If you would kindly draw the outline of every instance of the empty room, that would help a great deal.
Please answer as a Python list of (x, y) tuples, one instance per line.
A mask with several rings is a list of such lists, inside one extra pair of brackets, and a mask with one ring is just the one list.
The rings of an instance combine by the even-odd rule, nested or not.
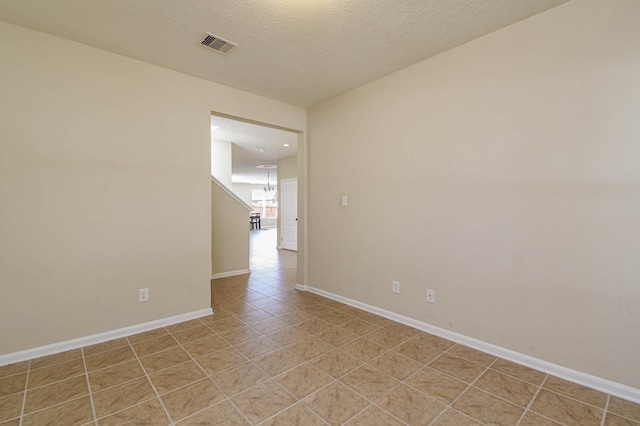
[[(0, 9), (0, 426), (39, 425), (640, 425), (640, 3), (636, 0), (428, 0), (384, 1), (292, 0), (83, 1), (75, 0), (3, 0)], [(274, 160), (260, 227), (254, 225), (231, 179), (231, 167), (212, 150), (212, 119), (287, 133), (296, 154)], [(229, 169), (228, 180), (212, 178), (213, 162)], [(224, 141), (224, 152), (238, 152), (233, 140)]]

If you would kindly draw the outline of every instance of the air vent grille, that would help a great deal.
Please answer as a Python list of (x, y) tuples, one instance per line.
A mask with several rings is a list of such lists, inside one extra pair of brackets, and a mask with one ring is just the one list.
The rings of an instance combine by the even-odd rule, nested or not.
[(205, 36), (201, 43), (204, 46), (214, 50), (219, 53), (223, 54), (227, 54), (237, 47), (237, 45), (227, 40), (221, 38), (217, 36), (210, 33), (205, 33)]

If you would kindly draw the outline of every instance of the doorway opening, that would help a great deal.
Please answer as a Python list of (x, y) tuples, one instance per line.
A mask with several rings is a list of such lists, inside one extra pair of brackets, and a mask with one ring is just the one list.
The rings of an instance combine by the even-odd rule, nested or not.
[[(303, 185), (296, 185), (295, 192), (292, 197), (290, 181), (304, 183), (305, 163), (305, 138), (301, 131), (213, 112), (211, 116), (212, 175), (251, 208), (251, 213), (255, 214), (254, 210), (260, 211), (260, 226), (254, 226), (250, 229), (249, 258), (249, 269), (258, 277), (267, 272), (274, 276), (291, 277), (292, 287), (303, 282), (304, 259), (295, 252), (303, 241), (302, 228), (298, 229), (298, 207), (305, 198)], [(283, 181), (287, 183), (288, 192), (283, 200)], [(283, 221), (284, 209), (285, 201), (288, 222)], [(247, 215), (247, 229), (251, 225)], [(283, 239), (286, 235), (287, 243), (283, 246)], [(233, 249), (233, 243), (225, 246)]]

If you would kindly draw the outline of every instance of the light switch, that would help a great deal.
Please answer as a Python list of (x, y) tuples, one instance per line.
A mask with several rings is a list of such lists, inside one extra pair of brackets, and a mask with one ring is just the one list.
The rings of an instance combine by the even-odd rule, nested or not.
[(341, 198), (341, 205), (343, 206), (347, 206), (348, 204), (348, 199), (347, 195), (342, 195)]

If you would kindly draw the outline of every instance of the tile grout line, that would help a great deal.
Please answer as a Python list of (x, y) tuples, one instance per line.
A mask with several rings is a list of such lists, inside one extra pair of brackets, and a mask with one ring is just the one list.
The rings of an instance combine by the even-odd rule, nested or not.
[[(567, 399), (569, 401), (574, 401), (588, 407), (592, 407), (602, 412), (602, 417), (599, 425), (602, 426), (606, 423), (606, 419), (609, 409), (612, 406), (613, 396), (605, 393), (606, 397), (604, 408), (600, 408), (600, 406), (594, 405), (590, 402), (587, 402), (572, 396), (566, 395), (557, 391), (544, 388), (545, 385), (552, 376), (546, 375), (544, 377), (540, 384), (531, 383), (529, 376), (525, 375), (522, 377), (528, 377), (527, 380), (502, 371), (494, 369), (497, 364), (502, 358), (497, 357), (487, 365), (480, 364), (460, 355), (456, 355), (453, 350), (458, 344), (453, 344), (443, 351), (435, 346), (430, 344), (428, 345), (438, 350), (439, 354), (425, 363), (420, 362), (399, 352), (395, 352), (395, 350), (404, 344), (414, 339), (418, 334), (411, 336), (407, 336), (402, 333), (394, 332), (385, 328), (394, 323), (383, 325), (379, 325), (379, 322), (370, 322), (362, 318), (352, 311), (346, 311), (339, 309), (344, 305), (339, 302), (326, 304), (321, 301), (327, 299), (319, 295), (317, 301), (315, 297), (313, 299), (295, 296), (293, 296), (297, 292), (285, 291), (282, 290), (284, 284), (287, 279), (283, 276), (274, 276), (273, 279), (260, 276), (256, 278), (252, 285), (244, 287), (246, 292), (247, 290), (258, 295), (265, 296), (254, 300), (263, 300), (262, 303), (258, 302), (258, 304), (269, 303), (266, 299), (271, 299), (287, 306), (294, 306), (293, 310), (282, 313), (280, 312), (283, 307), (276, 307), (276, 303), (267, 305), (266, 304), (265, 308), (273, 307), (272, 312), (279, 312), (281, 313), (274, 314), (254, 305), (249, 301), (243, 298), (239, 290), (238, 293), (229, 291), (230, 300), (232, 296), (234, 301), (234, 308), (230, 311), (226, 311), (225, 309), (218, 305), (217, 311), (219, 307), (220, 312), (225, 312), (231, 318), (233, 318), (243, 324), (242, 327), (247, 327), (256, 330), (261, 334), (259, 335), (269, 337), (277, 343), (278, 347), (275, 349), (267, 352), (251, 359), (246, 355), (237, 349), (237, 345), (254, 339), (246, 339), (241, 341), (236, 344), (232, 344), (224, 338), (207, 323), (199, 319), (195, 323), (197, 327), (198, 323), (203, 325), (215, 335), (228, 345), (227, 347), (239, 352), (244, 360), (242, 363), (247, 362), (248, 364), (253, 366), (266, 375), (266, 379), (258, 384), (262, 383), (273, 382), (294, 398), (294, 402), (288, 405), (284, 408), (276, 413), (256, 423), (261, 425), (265, 424), (271, 420), (276, 418), (286, 411), (299, 404), (302, 408), (303, 407), (311, 413), (308, 414), (315, 416), (314, 418), (320, 419), (323, 424), (328, 424), (328, 422), (307, 404), (305, 400), (310, 397), (310, 396), (320, 392), (333, 384), (338, 384), (345, 387), (345, 389), (351, 391), (356, 395), (362, 398), (364, 402), (368, 402), (368, 406), (366, 403), (364, 408), (354, 414), (348, 419), (344, 423), (351, 421), (373, 407), (380, 409), (385, 413), (405, 425), (406, 423), (391, 413), (377, 405), (379, 401), (399, 387), (403, 385), (407, 386), (418, 393), (427, 397), (431, 400), (438, 402), (438, 404), (442, 404), (442, 401), (434, 396), (406, 383), (422, 371), (428, 368), (431, 368), (440, 373), (467, 385), (462, 390), (455, 398), (453, 398), (449, 404), (444, 404), (445, 408), (435, 416), (433, 420), (428, 424), (432, 425), (443, 419), (444, 413), (450, 410), (454, 411), (465, 418), (472, 419), (475, 421), (480, 421), (452, 407), (469, 389), (473, 388), (483, 393), (499, 399), (500, 400), (520, 408), (523, 408), (518, 404), (513, 402), (501, 396), (495, 394), (491, 391), (480, 388), (475, 386), (480, 379), (489, 371), (492, 371), (514, 380), (528, 384), (535, 387), (535, 391), (515, 424), (518, 425), (522, 424), (528, 413), (538, 416), (542, 419), (548, 419), (560, 423), (559, 421), (538, 413), (536, 411), (532, 411), (531, 408), (538, 397), (543, 390), (552, 394), (560, 396)], [(280, 350), (290, 350), (289, 347), (297, 342), (311, 339), (315, 339), (325, 343), (331, 347), (329, 351), (321, 353), (320, 354), (309, 359), (299, 356), (305, 359), (300, 364), (281, 372), (273, 377), (264, 369), (257, 364), (255, 360), (273, 353)], [(361, 339), (382, 347), (384, 350), (378, 355), (366, 361), (356, 356), (354, 358), (358, 360), (359, 364), (337, 377), (327, 373), (315, 364), (314, 361), (319, 359), (327, 353), (334, 351), (338, 351), (346, 355), (353, 357), (354, 356), (345, 352), (345, 347)], [(307, 366), (321, 371), (331, 379), (328, 383), (300, 399), (295, 396), (291, 391), (277, 381), (277, 378), (288, 373), (297, 368), (302, 366)], [(393, 378), (398, 381), (394, 386), (388, 387), (385, 386), (380, 388), (382, 391), (381, 396), (375, 396), (374, 398), (370, 399), (360, 393), (343, 382), (347, 376), (351, 374), (355, 371), (364, 367), (368, 367), (373, 369)], [(308, 320), (315, 319), (322, 321), (322, 316), (306, 312), (307, 307), (311, 309), (318, 314), (324, 310), (325, 314), (337, 313), (351, 317), (348, 321), (337, 324), (329, 322), (330, 326), (329, 328), (314, 334), (308, 332), (303, 339), (295, 339), (285, 344), (281, 343), (287, 338), (284, 336), (291, 336), (285, 333), (278, 335), (278, 340), (271, 338), (268, 334), (273, 334), (283, 329), (297, 326)], [(213, 380), (212, 376), (207, 373), (199, 363), (191, 352), (187, 351), (184, 345), (187, 345), (207, 337), (202, 337), (202, 338), (184, 342), (178, 341), (172, 332), (163, 327), (166, 333), (172, 337), (176, 342), (177, 346), (187, 353), (189, 360), (185, 361), (184, 363), (191, 361), (195, 362), (198, 367), (205, 374), (205, 378), (200, 379), (167, 392), (163, 395), (166, 395), (172, 392), (182, 389), (199, 382), (201, 380), (208, 380), (213, 383), (215, 388), (219, 390), (224, 397), (219, 401), (206, 407), (179, 420), (180, 421), (184, 421), (185, 419), (190, 418), (217, 405), (227, 402), (244, 420), (251, 424), (253, 424), (244, 413), (232, 400), (232, 396), (227, 396), (218, 386)], [(455, 358), (459, 358), (479, 366), (483, 368), (482, 372), (477, 375), (477, 377), (468, 384), (466, 384), (464, 380), (459, 379), (444, 371), (432, 366), (436, 361), (442, 358), (445, 354)], [(419, 362), (420, 366), (417, 370), (410, 374), (403, 380), (398, 380), (398, 378), (379, 369), (371, 364), (375, 360), (390, 353), (394, 353), (398, 355), (414, 361)], [(140, 377), (145, 377), (150, 383), (155, 395), (146, 400), (118, 411), (103, 417), (106, 418), (136, 406), (138, 406), (154, 398), (157, 398), (169, 420), (169, 424), (173, 426), (178, 422), (173, 420), (158, 391), (158, 390), (151, 380), (151, 373), (149, 373), (142, 363), (141, 359), (144, 358), (139, 356), (133, 347), (133, 345), (128, 338), (126, 340), (134, 355), (137, 362), (141, 367), (144, 375)], [(329, 330), (334, 328), (338, 328), (345, 331), (353, 333), (355, 337), (342, 344), (343, 345), (336, 346), (323, 340), (318, 338), (318, 335), (325, 331)], [(392, 347), (388, 347), (385, 345), (380, 345), (376, 342), (372, 340), (369, 340), (373, 334), (381, 331), (382, 330), (386, 330), (392, 333), (396, 333), (407, 338), (405, 340)], [(89, 375), (87, 359), (84, 348), (81, 348), (81, 352), (83, 361), (85, 378), (87, 382), (89, 396), (94, 420), (86, 424), (93, 424), (97, 426), (98, 421), (97, 418), (96, 407), (94, 401), (94, 393), (91, 389), (91, 383), (89, 379)], [(344, 327), (348, 323), (355, 320), (358, 320), (366, 322), (373, 325), (377, 328), (361, 335), (357, 333), (354, 333), (350, 330)], [(272, 319), (278, 319), (285, 322), (287, 325), (279, 329), (272, 330), (267, 333), (265, 333), (253, 326), (252, 324), (258, 323)], [(25, 414), (29, 377), (36, 377), (32, 375), (33, 371), (32, 366), (32, 360), (29, 360), (25, 382), (25, 386), (20, 415), (19, 420), (19, 425), (25, 424)], [(298, 321), (295, 319), (291, 319), (295, 322), (291, 324), (286, 320), (282, 319), (285, 315), (294, 313), (297, 312), (302, 312), (310, 317), (302, 321)], [(256, 314), (263, 313), (270, 315), (270, 317), (261, 319), (260, 321), (247, 322), (254, 318), (258, 317), (261, 315), (246, 316), (252, 312), (256, 312)], [(255, 384), (233, 395), (234, 399), (237, 396), (248, 392), (257, 385)], [(68, 402), (68, 401), (64, 401), (64, 402), (32, 412), (34, 413), (43, 411), (52, 407), (55, 407)], [(116, 386), (119, 386), (125, 383), (129, 383), (139, 379), (137, 378), (106, 388), (102, 390), (110, 389)], [(264, 266), (253, 266), (252, 271), (263, 273), (258, 270), (263, 270)], [(272, 269), (276, 272), (280, 269), (277, 262), (273, 262), (273, 268), (269, 267), (269, 269)], [(149, 355), (160, 354), (164, 352), (168, 352), (172, 348), (167, 348)], [(243, 307), (248, 305), (256, 309), (252, 311), (245, 311)], [(30, 390), (30, 391), (51, 385), (57, 382), (40, 386)], [(189, 330), (191, 326), (184, 330), (176, 331), (176, 333), (183, 331)], [(108, 368), (113, 366), (108, 366), (95, 371), (98, 371)], [(124, 361), (113, 365), (119, 365), (129, 361)], [(70, 400), (71, 401), (76, 400), (83, 397), (77, 397)], [(631, 418), (631, 423), (635, 424), (636, 420)], [(455, 373), (459, 370), (449, 370), (453, 373)], [(623, 418), (627, 418), (626, 415), (619, 415)], [(232, 289), (232, 285), (224, 288)], [(173, 366), (162, 369), (164, 370), (175, 366), (174, 364)], [(264, 294), (260, 292), (263, 291), (270, 294)], [(67, 378), (59, 381), (60, 382), (71, 378)], [(590, 401), (592, 401), (591, 398), (584, 398)], [(356, 350), (360, 347), (350, 348)], [(254, 252), (254, 255), (262, 254)], [(268, 277), (271, 274), (263, 274)], [(373, 321), (376, 319), (372, 317), (370, 319)], [(113, 349), (111, 349), (101, 352), (107, 352)], [(253, 350), (246, 353), (253, 353)], [(271, 364), (264, 364), (268, 367)], [(581, 394), (575, 394), (580, 397), (581, 397)], [(299, 329), (305, 332), (307, 331), (303, 329)], [(169, 385), (173, 386), (172, 381)], [(510, 393), (506, 396), (511, 397)], [(262, 282), (261, 280), (267, 281), (269, 282)], [(433, 336), (428, 333), (424, 332), (428, 335)], [(212, 353), (217, 352), (218, 350), (211, 352)], [(293, 316), (290, 318), (298, 318)], [(152, 339), (144, 339), (148, 341)], [(373, 352), (365, 352), (369, 354)], [(28, 413), (29, 417), (32, 413)], [(182, 362), (175, 365), (182, 364)], [(226, 298), (226, 295), (222, 296)], [(475, 371), (475, 368), (471, 369)], [(409, 369), (404, 371), (410, 371)], [(359, 351), (355, 353), (360, 353)], [(51, 365), (58, 364), (55, 363)], [(229, 370), (226, 369), (222, 371)], [(363, 388), (363, 390), (367, 390)], [(268, 396), (266, 396), (267, 400)]]
[[(376, 399), (378, 400), (382, 399), (384, 396), (388, 395), (396, 389), (403, 385), (415, 390), (433, 400), (438, 403), (443, 403), (431, 395), (427, 394), (420, 390), (407, 383), (409, 379), (417, 374), (421, 371), (428, 367), (432, 363), (448, 352), (456, 345), (454, 344), (446, 349), (437, 356), (428, 362), (426, 364), (416, 360), (413, 360), (423, 365), (415, 371), (409, 375), (403, 380), (399, 380), (396, 378), (380, 370), (374, 366), (370, 364), (371, 361), (380, 357), (388, 353), (393, 352), (400, 354), (402, 356), (406, 356), (394, 351), (395, 349), (412, 340), (418, 336), (418, 334), (410, 337), (402, 335), (409, 338), (396, 345), (390, 348), (389, 348), (378, 356), (371, 359), (363, 362), (363, 365), (367, 365), (375, 370), (380, 371), (381, 373), (398, 380), (398, 383), (385, 392), (379, 397)], [(401, 422), (406, 424), (405, 422), (386, 410), (382, 409), (382, 410)], [(447, 407), (434, 418), (433, 421), (435, 421), (446, 411)], [(362, 396), (366, 399), (368, 399), (367, 397), (361, 394), (347, 385), (343, 383), (346, 386), (353, 390), (358, 394)], [(382, 327), (379, 329), (366, 334), (371, 334), (381, 329), (385, 329), (385, 327)], [(460, 381), (459, 379), (455, 378), (444, 372), (441, 373)], [(376, 401), (372, 401), (372, 405), (378, 406)], [(427, 345), (429, 346), (435, 348), (433, 349), (442, 350), (432, 345)], [(348, 373), (340, 377), (342, 378), (345, 377)], [(436, 369), (434, 370), (441, 371)]]
[(86, 361), (85, 353), (84, 348), (80, 348), (82, 356), (83, 364), (85, 372), (85, 378), (90, 402), (93, 418), (94, 424), (97, 424), (97, 417), (96, 413), (95, 406), (91, 389), (91, 385), (89, 379), (89, 373)]
[[(414, 389), (411, 385), (407, 384), (405, 381), (429, 365), (422, 362), (423, 366), (408, 376), (404, 380), (400, 380), (382, 371), (370, 364), (371, 361), (391, 352), (396, 348), (411, 340), (417, 336), (408, 337), (403, 335), (403, 337), (407, 337), (407, 339), (396, 345), (390, 348), (388, 348), (377, 356), (365, 361), (357, 357), (353, 357), (363, 363), (341, 375), (340, 377), (335, 379), (335, 381), (346, 387), (370, 403), (361, 410), (353, 415), (349, 420), (353, 419), (371, 407), (375, 406), (395, 419), (404, 424), (407, 424), (404, 421), (388, 411), (381, 408), (377, 405), (377, 401), (381, 399), (403, 385), (408, 386)], [(363, 366), (367, 366), (399, 381), (398, 383), (382, 394), (375, 400), (373, 400), (362, 394), (341, 380), (345, 377)], [(358, 335), (358, 337), (340, 346), (334, 348), (339, 350), (352, 342), (363, 338), (372, 343), (377, 344), (377, 343), (365, 338), (365, 336), (386, 328), (378, 326), (381, 327), (363, 335)], [(449, 348), (428, 363), (430, 363), (437, 359), (451, 348)], [(431, 396), (417, 390), (422, 394), (423, 394), (437, 402), (440, 402)], [(353, 356), (348, 354), (346, 355)], [(439, 349), (434, 347), (435, 349)], [(379, 346), (384, 347), (380, 345)]]
[(607, 416), (608, 413), (608, 409), (611, 397), (608, 393), (607, 396), (607, 397), (603, 411), (603, 415), (601, 421), (601, 425), (599, 426), (605, 426), (605, 420)]
[[(582, 404), (584, 404), (597, 409), (601, 411), (605, 414), (608, 412), (608, 408), (604, 410), (598, 406), (574, 397), (550, 390), (546, 390), (550, 392)], [(500, 374), (504, 374), (506, 376), (516, 380), (531, 384), (537, 388), (536, 394), (532, 398), (528, 405), (529, 407), (539, 392), (542, 388), (542, 385), (537, 385), (529, 381), (498, 370), (493, 370)], [(517, 407), (522, 407), (517, 404), (500, 396), (487, 391), (482, 389), (478, 389), (483, 392), (498, 398), (503, 401), (510, 404), (514, 405)], [(485, 368), (485, 371), (472, 383), (475, 383), (480, 377), (485, 372), (490, 368), (490, 366)], [(531, 410), (525, 407), (525, 411), (523, 412), (523, 416), (526, 415), (526, 412)], [(497, 357), (491, 364), (492, 365), (501, 358)], [(444, 354), (440, 354), (438, 357), (428, 363), (430, 364), (438, 358)], [(466, 392), (470, 386), (468, 386), (459, 396)], [(467, 359), (453, 354), (450, 355), (460, 358)], [(608, 400), (612, 395), (607, 394)], [(444, 352), (448, 352), (453, 346), (448, 349)], [(549, 418), (545, 416), (541, 415), (543, 418)], [(545, 376), (544, 382), (548, 376)], [(451, 405), (452, 404), (456, 401), (452, 401)], [(537, 415), (541, 414), (536, 413)], [(472, 362), (474, 361), (468, 360)]]
[[(81, 357), (70, 360), (57, 362), (37, 368), (31, 368), (31, 360), (28, 360), (29, 364), (24, 392), (22, 411), (20, 415), (21, 418), (27, 416), (60, 406), (68, 402), (74, 401), (82, 398), (84, 395), (79, 396), (38, 409), (28, 413), (23, 413), (26, 407), (26, 403), (28, 380), (32, 370), (39, 370), (55, 366), (61, 364), (81, 359)], [(37, 390), (63, 382), (81, 377), (84, 374), (81, 373), (68, 377), (29, 389), (31, 391)]]
[[(640, 425), (640, 417), (636, 418), (629, 417), (626, 413), (624, 414), (618, 413), (608, 410), (608, 407), (607, 409), (607, 413), (611, 413), (611, 414), (622, 418), (626, 420), (628, 420), (632, 422), (634, 426), (637, 424)], [(613, 395), (610, 395), (610, 397), (613, 397)]]
[[(440, 403), (443, 403), (432, 396), (425, 393), (406, 382), (411, 378), (417, 375), (421, 371), (427, 368), (431, 368), (443, 374), (456, 380), (466, 384), (467, 383), (457, 378), (452, 376), (445, 372), (430, 366), (434, 362), (440, 358), (444, 355), (449, 353), (456, 345), (455, 343), (449, 347), (433, 359), (426, 363), (420, 368), (408, 376), (403, 380), (403, 384), (411, 388), (416, 390), (421, 393), (428, 396), (432, 399)], [(449, 408), (453, 409), (452, 404), (473, 385), (469, 384), (457, 397), (448, 404), (445, 404), (445, 409), (441, 411), (438, 415), (434, 417), (430, 423), (432, 426)], [(486, 366), (482, 366), (486, 368), (478, 376), (474, 381), (478, 380), (486, 371), (490, 367)], [(439, 349), (434, 346), (428, 345), (437, 349)], [(413, 337), (420, 336), (418, 334)], [(467, 417), (474, 419), (472, 417), (468, 416)], [(462, 414), (467, 415), (461, 412)]]
[[(357, 412), (347, 420), (351, 420), (371, 407), (378, 407), (375, 401), (362, 394), (341, 381), (341, 379), (352, 373), (363, 366), (368, 366), (378, 371), (380, 371), (369, 363), (372, 360), (365, 361), (355, 356), (354, 358), (363, 363), (347, 371), (337, 378), (332, 377), (333, 380), (325, 385), (317, 389), (302, 399), (298, 399), (295, 395), (293, 395), (298, 401), (311, 410), (314, 414), (319, 415), (309, 406), (308, 406), (304, 400), (310, 396), (321, 391), (332, 384), (337, 383), (345, 387), (368, 402), (368, 405), (361, 410)], [(366, 338), (367, 335), (377, 332), (381, 330), (386, 330), (385, 328), (386, 327), (367, 322), (379, 328), (377, 328), (361, 335), (351, 332), (357, 337), (341, 345), (335, 347), (332, 343), (324, 342), (334, 347), (330, 350), (340, 350), (342, 353), (354, 357), (352, 355), (348, 354), (340, 349), (343, 348), (351, 343), (360, 339), (364, 339), (371, 343), (378, 345), (386, 349), (377, 356), (371, 359), (379, 358), (378, 357), (390, 352), (394, 349), (410, 340), (415, 336), (408, 337), (410, 336), (400, 335), (407, 339), (390, 348), (386, 348)], [(301, 366), (307, 364), (314, 368), (319, 368), (310, 363), (314, 359), (320, 358), (322, 355), (317, 356), (299, 365), (279, 374), (278, 376)], [(355, 317), (343, 323), (337, 324), (329, 323), (333, 326), (326, 330), (337, 328), (344, 329), (344, 325), (349, 322), (360, 318)], [(399, 381), (399, 383), (394, 386), (388, 391), (382, 394), (378, 399), (379, 399), (388, 394), (401, 385), (404, 381)], [(402, 423), (406, 423), (392, 414), (385, 410), (381, 410)], [(280, 412), (282, 412), (291, 407), (288, 407)], [(395, 333), (390, 330), (387, 330), (388, 332)], [(317, 336), (311, 334), (312, 338)], [(278, 413), (269, 418), (275, 417)], [(387, 373), (381, 372), (383, 374), (388, 375)], [(296, 343), (294, 341), (290, 344)], [(366, 322), (366, 320), (360, 320)], [(320, 334), (320, 332), (315, 334)], [(285, 348), (289, 345), (283, 347)], [(285, 390), (289, 390), (285, 388)]]
[[(96, 412), (96, 418), (95, 423), (99, 419), (103, 419), (124, 411), (130, 408), (135, 407), (144, 403), (154, 398), (152, 397), (141, 401), (134, 404), (113, 412), (105, 416), (98, 418)], [(131, 383), (142, 378), (142, 377), (146, 377), (146, 373), (143, 368), (144, 376), (138, 377), (107, 387), (96, 392), (98, 393), (112, 389), (116, 387)], [(106, 367), (92, 371), (92, 372), (96, 372), (110, 368), (127, 363), (133, 361), (133, 359), (125, 361)], [(96, 355), (107, 352), (112, 350), (106, 350), (91, 355)], [(136, 356), (136, 354), (131, 345), (127, 339), (128, 344)], [(120, 349), (126, 346), (123, 346), (115, 349)]]
[[(280, 373), (278, 375), (271, 377), (267, 380), (274, 380), (279, 385), (295, 399), (296, 403), (292, 404), (279, 412), (262, 421), (261, 424), (268, 420), (275, 417), (295, 405), (300, 403), (327, 424), (329, 423), (323, 418), (304, 401), (308, 397), (319, 392), (333, 384), (338, 383), (351, 389), (338, 379), (328, 374), (311, 363), (313, 360), (319, 358), (324, 354), (319, 355), (319, 356), (308, 359), (301, 357), (306, 360), (298, 365)], [(332, 380), (309, 394), (300, 399), (285, 387), (275, 380), (278, 376), (283, 375), (303, 365), (307, 365), (320, 371), (331, 378)], [(308, 339), (300, 339), (283, 346), (279, 349), (286, 349), (297, 342)], [(348, 342), (340, 346), (335, 346), (327, 342), (324, 342), (334, 347), (329, 352), (336, 350), (351, 342)], [(370, 403), (362, 410), (354, 415), (350, 419), (356, 416), (361, 412), (370, 407), (374, 403)], [(361, 367), (359, 366), (346, 372), (341, 377), (343, 377)], [(264, 370), (259, 366), (257, 364), (253, 363), (258, 368), (265, 372), (268, 376), (270, 374)], [(368, 399), (354, 390), (354, 392), (368, 401)], [(266, 354), (260, 356), (269, 355), (268, 354)], [(315, 336), (309, 333), (313, 337)], [(276, 351), (272, 351), (271, 353)]]
[[(371, 400), (350, 387), (337, 379), (339, 382), (353, 391), (360, 396), (366, 399), (370, 404), (362, 410), (347, 420), (352, 420), (360, 414), (365, 411), (371, 407), (376, 407), (393, 418), (406, 425), (408, 424), (401, 419), (400, 419), (393, 414), (377, 405), (377, 400), (381, 399), (385, 396), (389, 394), (399, 387), (405, 383), (400, 382), (393, 386), (386, 392), (385, 392), (379, 397), (375, 400)], [(342, 376), (343, 378), (346, 374)]]
[(543, 388), (543, 386), (546, 382), (549, 376), (548, 374), (547, 374), (541, 383), (537, 387), (536, 391), (533, 396), (530, 400), (521, 416), (516, 424), (516, 426), (520, 425), (520, 424), (528, 412), (529, 412), (536, 413), (532, 411), (530, 409), (531, 405), (532, 406), (538, 395)]
[[(564, 425), (560, 420), (555, 419), (543, 414), (536, 411), (531, 410), (530, 407), (533, 403), (538, 395), (542, 390), (559, 396), (587, 406), (592, 407), (600, 411), (603, 411), (603, 419), (600, 421), (604, 421), (604, 414), (606, 413), (605, 409), (599, 408), (599, 407), (586, 402), (575, 398), (543, 387), (549, 377), (553, 377), (551, 375), (547, 374), (542, 382), (539, 386), (539, 388), (530, 402), (527, 406), (525, 414), (529, 412), (544, 418), (552, 421), (556, 423)], [(608, 405), (608, 400), (610, 396), (607, 393), (607, 403), (604, 405)]]
[[(150, 384), (165, 414), (169, 420), (169, 425), (173, 424), (172, 418), (160, 396), (159, 392), (151, 379), (149, 374), (142, 363), (138, 354), (128, 338), (127, 339), (130, 348), (134, 354), (135, 358), (145, 374), (145, 377)], [(133, 406), (139, 405), (150, 400), (145, 400)], [(166, 327), (162, 327), (166, 332), (170, 334)], [(128, 407), (124, 409), (128, 409), (132, 407)], [(114, 412), (108, 416), (115, 414)], [(171, 337), (175, 339), (172, 334)]]
[(23, 399), (22, 403), (21, 410), (19, 417), (19, 426), (22, 426), (24, 419), (24, 414), (26, 402), (28, 386), (31, 369), (32, 360), (29, 360), (28, 363), (27, 369), (27, 373), (25, 379), (25, 383)]
[[(219, 401), (214, 404), (208, 406), (201, 410), (196, 413), (192, 413), (191, 415), (187, 416), (179, 420), (181, 421), (187, 418), (204, 411), (216, 405), (225, 401), (229, 402), (242, 416), (246, 418), (242, 412), (235, 406), (228, 395), (217, 385), (213, 379), (207, 372), (198, 362), (193, 356), (182, 344), (182, 342), (178, 341), (169, 330), (167, 330), (177, 342), (179, 346), (190, 358), (203, 373), (206, 379), (208, 379), (215, 387), (224, 397), (223, 400)], [(207, 325), (198, 319), (198, 321), (218, 337), (228, 344), (233, 347), (230, 343)], [(197, 381), (188, 384), (179, 388), (172, 390), (171, 392), (178, 390), (191, 385), (191, 384), (198, 382)], [(201, 340), (201, 339), (197, 339), (193, 341)], [(245, 354), (239, 353), (243, 356)], [(247, 357), (244, 358), (248, 360)], [(207, 337), (203, 337), (203, 339)]]
[[(197, 414), (204, 411), (225, 401), (229, 403), (250, 425), (251, 423), (244, 413), (235, 403), (232, 399), (232, 396), (226, 394), (222, 389), (220, 389), (213, 379), (196, 360), (189, 351), (184, 348), (181, 342), (176, 339), (171, 332), (167, 330), (178, 343), (178, 347), (179, 346), (188, 354), (191, 359), (205, 375), (206, 379), (210, 380), (215, 387), (224, 395), (224, 399), (216, 403), (196, 412), (189, 415), (179, 420), (181, 421)], [(263, 371), (260, 367), (256, 365), (253, 361), (244, 354), (238, 351), (232, 343), (227, 340), (217, 332), (209, 327), (209, 326), (201, 321), (200, 322), (218, 337), (243, 356), (245, 360), (258, 368)], [(253, 386), (235, 394), (233, 396), (236, 396), (251, 389)], [(194, 382), (173, 390), (172, 392), (176, 390), (181, 389), (195, 383)], [(230, 367), (227, 369), (223, 370), (217, 373), (221, 373), (235, 367)], [(251, 326), (240, 319), (236, 317), (239, 320), (245, 324), (245, 326)], [(241, 343), (252, 339), (247, 339), (238, 343)], [(272, 378), (270, 378), (260, 383), (264, 383)], [(201, 340), (202, 339), (197, 339), (193, 341)], [(270, 353), (275, 351), (271, 351), (266, 354)], [(265, 371), (265, 374), (269, 375)], [(187, 329), (182, 331), (189, 330)]]
[[(212, 407), (220, 404), (224, 402), (229, 402), (248, 422), (248, 420), (241, 411), (237, 409), (237, 408), (230, 399), (230, 397), (224, 392), (219, 387), (214, 381), (210, 375), (209, 375), (188, 350), (185, 349), (181, 342), (177, 340), (171, 331), (167, 330), (167, 331), (176, 341), (178, 345), (191, 359), (196, 365), (205, 375), (205, 379), (209, 380), (220, 392), (224, 397), (222, 400), (215, 403), (195, 412), (188, 415), (181, 419), (172, 422), (171, 424), (175, 424), (179, 421), (183, 421), (187, 419), (203, 412)], [(230, 346), (227, 347), (234, 347), (231, 344), (214, 330), (213, 330), (205, 323), (198, 319), (198, 321), (208, 329), (216, 336), (222, 340)], [(192, 384), (204, 379), (200, 379), (175, 389), (167, 393), (173, 392), (191, 385)], [(174, 366), (183, 364), (190, 361), (186, 361), (178, 364), (167, 368), (163, 370), (174, 367)], [(249, 361), (244, 354), (241, 353), (239, 354)], [(150, 378), (149, 379), (155, 391), (155, 387), (152, 382)], [(186, 329), (180, 331), (184, 331), (194, 327), (190, 327)], [(193, 341), (201, 340), (202, 339), (197, 339)], [(214, 351), (209, 354), (216, 352), (218, 351)], [(146, 374), (146, 369), (143, 368)], [(159, 395), (158, 394), (158, 398), (161, 399)], [(221, 371), (225, 371), (229, 369), (227, 369)], [(206, 336), (202, 338), (203, 340)], [(226, 349), (223, 348), (219, 350)], [(168, 417), (171, 419), (173, 417)]]
[[(602, 407), (570, 395), (562, 393), (552, 389), (542, 387), (549, 377), (556, 377), (549, 374), (545, 374), (545, 378), (540, 386), (541, 390), (543, 390), (550, 393), (570, 400), (577, 403), (591, 407), (604, 412), (605, 408), (608, 404), (608, 400), (612, 395), (602, 392), (607, 398), (605, 402), (605, 407)], [(516, 379), (535, 386), (539, 386), (528, 381), (509, 375), (498, 370), (495, 370), (501, 374), (505, 374)], [(594, 389), (587, 387), (590, 390), (594, 390)], [(538, 369), (533, 371), (539, 371)], [(537, 414), (541, 414), (536, 412), (535, 412)], [(553, 420), (557, 422), (557, 420)]]
[[(466, 388), (457, 395), (450, 403), (446, 404), (446, 408), (433, 419), (430, 425), (434, 425), (441, 416), (449, 409), (455, 410), (472, 419), (481, 423), (483, 423), (478, 419), (476, 419), (457, 409), (453, 406), (468, 390), (472, 388), (475, 383), (490, 369), (492, 365), (496, 363), (499, 358), (496, 357), (489, 365), (485, 366), (483, 371), (472, 381), (468, 384)], [(436, 360), (445, 353), (449, 351), (454, 345), (445, 352), (428, 363), (426, 366), (428, 366)], [(461, 382), (465, 383), (464, 381)]]

